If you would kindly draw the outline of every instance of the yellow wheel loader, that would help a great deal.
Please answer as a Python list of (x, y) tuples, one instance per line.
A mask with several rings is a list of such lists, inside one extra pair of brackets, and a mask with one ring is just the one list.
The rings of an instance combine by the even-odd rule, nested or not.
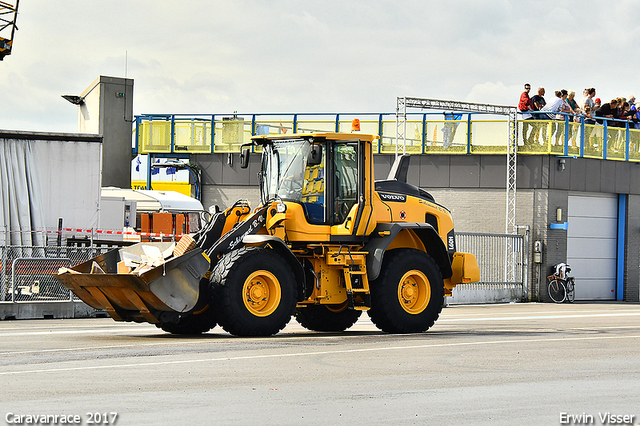
[(192, 334), (205, 332), (219, 324), (226, 331), (237, 336), (270, 336), (282, 330), (292, 317), (309, 330), (333, 332), (349, 329), (365, 309), (378, 329), (391, 333), (411, 333), (427, 331), (439, 317), (445, 298), (457, 284), (479, 281), (479, 269), (473, 254), (457, 252), (452, 219), (448, 210), (435, 202), (429, 193), (406, 182), (410, 156), (398, 156), (386, 181), (374, 181), (372, 147), (378, 136), (359, 134), (313, 133), (304, 134), (256, 136), (242, 149), (241, 166), (246, 168), (252, 151), (261, 150), (261, 169), (259, 173), (261, 205), (254, 209), (243, 199), (224, 211), (217, 211), (197, 234), (181, 239), (182, 250), (171, 249), (166, 243), (142, 243), (112, 251), (59, 274), (58, 279), (91, 307), (107, 311), (115, 320), (150, 322), (171, 333)]

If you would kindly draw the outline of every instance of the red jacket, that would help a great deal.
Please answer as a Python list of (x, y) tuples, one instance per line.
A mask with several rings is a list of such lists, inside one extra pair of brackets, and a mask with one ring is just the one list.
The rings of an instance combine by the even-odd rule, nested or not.
[(532, 102), (527, 92), (523, 92), (520, 98), (519, 104), (518, 105), (518, 109), (521, 111), (525, 111), (534, 110), (534, 107)]

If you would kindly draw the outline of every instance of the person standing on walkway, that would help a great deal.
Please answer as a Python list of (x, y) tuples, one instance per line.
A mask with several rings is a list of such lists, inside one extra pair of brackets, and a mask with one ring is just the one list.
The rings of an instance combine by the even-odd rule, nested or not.
[[(547, 141), (547, 124), (542, 120), (547, 120), (546, 115), (541, 113), (533, 113), (533, 118), (537, 121), (534, 125), (533, 132), (532, 130), (533, 135), (531, 138), (532, 142), (543, 144)], [(543, 87), (539, 87), (536, 95), (531, 98), (533, 105), (534, 111), (540, 111), (546, 104), (544, 97), (545, 93), (545, 89)], [(542, 130), (542, 140), (539, 139), (539, 134), (541, 128)]]
[(523, 142), (528, 145), (532, 140), (534, 135), (533, 132), (535, 128), (529, 121), (533, 119), (533, 115), (529, 112), (534, 111), (533, 103), (530, 99), (529, 94), (531, 87), (529, 83), (524, 85), (524, 91), (521, 95), (518, 106), (518, 108), (522, 114), (523, 122), (522, 130)]
[(569, 116), (568, 134), (568, 138), (571, 142), (571, 147), (576, 147), (575, 133), (574, 124), (575, 116), (580, 114), (581, 110), (577, 103), (575, 99), (575, 91), (570, 90), (566, 99), (566, 102), (569, 106), (573, 115)]
[(590, 89), (586, 89), (587, 94), (583, 100), (582, 101), (582, 105), (579, 106), (584, 110), (588, 106), (593, 112), (593, 110), (595, 106), (594, 98), (596, 94), (596, 89), (594, 88), (588, 88)]
[(556, 98), (543, 107), (541, 111), (546, 111), (547, 119), (553, 120), (552, 137), (555, 135), (555, 144), (558, 145), (564, 133), (564, 122), (560, 123), (557, 120), (563, 120), (564, 115), (560, 113), (568, 112), (570, 109), (569, 105), (566, 103), (567, 91), (563, 89), (555, 92)]

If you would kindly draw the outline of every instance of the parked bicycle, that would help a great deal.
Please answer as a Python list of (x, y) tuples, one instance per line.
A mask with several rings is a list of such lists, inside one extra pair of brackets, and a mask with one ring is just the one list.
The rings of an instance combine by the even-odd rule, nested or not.
[(567, 275), (572, 271), (569, 265), (565, 263), (560, 263), (554, 266), (555, 272), (547, 277), (548, 281), (548, 293), (550, 298), (557, 303), (563, 303), (565, 300), (571, 303), (575, 301), (575, 277)]

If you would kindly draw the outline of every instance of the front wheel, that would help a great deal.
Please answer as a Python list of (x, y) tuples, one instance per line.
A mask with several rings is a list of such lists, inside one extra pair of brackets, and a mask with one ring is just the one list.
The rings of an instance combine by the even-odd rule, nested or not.
[(566, 284), (566, 297), (568, 301), (568, 302), (573, 303), (575, 300), (575, 282), (573, 277), (571, 277), (567, 279)]
[(219, 312), (219, 324), (225, 331), (238, 336), (268, 336), (278, 333), (289, 322), (295, 308), (297, 291), (293, 272), (284, 259), (272, 250), (253, 247), (246, 247), (228, 253), (221, 258), (212, 272), (211, 285)]
[(207, 304), (203, 309), (193, 314), (189, 314), (181, 318), (174, 322), (167, 322), (159, 324), (158, 325), (162, 330), (173, 334), (188, 335), (195, 335), (208, 332), (208, 331), (216, 326), (216, 318), (215, 308), (212, 307), (211, 304)]
[(548, 287), (548, 292), (549, 296), (553, 302), (557, 303), (561, 303), (565, 300), (566, 294), (566, 288), (564, 282), (564, 280), (555, 278), (549, 282)]
[(435, 262), (427, 253), (413, 249), (399, 249), (388, 252), (385, 256), (380, 276), (370, 284), (372, 304), (369, 315), (373, 323), (383, 331), (391, 333), (413, 333), (426, 331), (435, 323), (442, 309), (444, 298), (444, 282), (439, 268)]
[(155, 325), (165, 331), (173, 334), (190, 335), (195, 335), (207, 332), (216, 326), (217, 322), (217, 315), (215, 307), (213, 305), (207, 280), (201, 280), (199, 289), (200, 295), (199, 299), (191, 313), (178, 316), (172, 321), (165, 322)]

